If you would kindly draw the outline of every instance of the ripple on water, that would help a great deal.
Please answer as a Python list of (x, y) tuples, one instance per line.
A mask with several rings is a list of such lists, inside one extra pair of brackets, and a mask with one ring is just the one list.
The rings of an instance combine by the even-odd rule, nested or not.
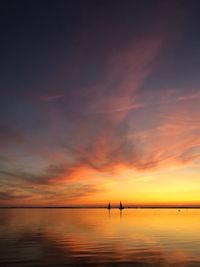
[(178, 215), (175, 211), (145, 210), (130, 210), (126, 210), (120, 218), (118, 211), (111, 212), (109, 216), (104, 210), (72, 210), (53, 210), (49, 211), (37, 210), (23, 210), (3, 211), (6, 215), (0, 225), (0, 266), (4, 267), (27, 266), (25, 267), (64, 266), (154, 266), (159, 266), (163, 267), (172, 266), (200, 266), (200, 227), (198, 222), (200, 217), (200, 211), (190, 212), (188, 211)]

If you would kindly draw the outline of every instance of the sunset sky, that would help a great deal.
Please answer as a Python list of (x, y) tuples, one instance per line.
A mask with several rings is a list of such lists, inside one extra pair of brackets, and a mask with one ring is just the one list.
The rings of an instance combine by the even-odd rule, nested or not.
[(199, 0), (160, 0), (156, 1), (152, 0), (120, 0), (22, 1), (2, 1), (0, 7), (0, 31), (1, 35), (0, 52), (0, 206), (67, 205), (106, 205), (109, 201), (116, 205), (120, 200), (126, 205), (200, 205), (200, 18), (199, 14), (200, 4)]

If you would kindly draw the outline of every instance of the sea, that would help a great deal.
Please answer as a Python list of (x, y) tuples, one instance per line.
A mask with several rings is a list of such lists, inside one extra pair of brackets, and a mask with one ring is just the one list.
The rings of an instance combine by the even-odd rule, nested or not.
[(170, 266), (177, 266), (181, 267), (192, 266), (200, 266), (200, 209), (192, 209), (188, 208), (180, 209), (156, 209), (150, 208), (146, 209), (142, 208), (126, 209), (122, 211), (115, 209), (110, 210), (89, 208), (76, 209), (70, 208), (67, 209), (27, 208), (0, 209), (0, 266), (5, 267), (26, 267), (77, 266), (150, 266), (154, 267), (159, 266), (165, 267)]

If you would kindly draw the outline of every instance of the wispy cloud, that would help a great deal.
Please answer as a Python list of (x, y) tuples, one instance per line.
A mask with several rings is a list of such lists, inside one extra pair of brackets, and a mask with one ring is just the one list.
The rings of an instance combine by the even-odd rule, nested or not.
[(42, 101), (46, 102), (50, 102), (57, 101), (64, 98), (64, 94), (52, 94), (48, 95), (43, 95), (39, 96), (39, 99)]
[(18, 131), (17, 131), (15, 127), (9, 125), (4, 123), (0, 123), (0, 142), (9, 142), (13, 143), (20, 142), (25, 139), (24, 138), (23, 135)]

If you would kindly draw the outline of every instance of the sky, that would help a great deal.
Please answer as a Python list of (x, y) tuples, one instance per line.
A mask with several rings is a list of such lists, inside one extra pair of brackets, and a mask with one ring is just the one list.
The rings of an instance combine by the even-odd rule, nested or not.
[(0, 12), (0, 135), (0, 206), (49, 206), (105, 205), (109, 202), (116, 204), (121, 200), (125, 205), (200, 205), (200, 68), (200, 21), (199, 12), (200, 4), (198, 0), (184, 1), (129, 0), (63, 1), (20, 1), (1, 1)]

